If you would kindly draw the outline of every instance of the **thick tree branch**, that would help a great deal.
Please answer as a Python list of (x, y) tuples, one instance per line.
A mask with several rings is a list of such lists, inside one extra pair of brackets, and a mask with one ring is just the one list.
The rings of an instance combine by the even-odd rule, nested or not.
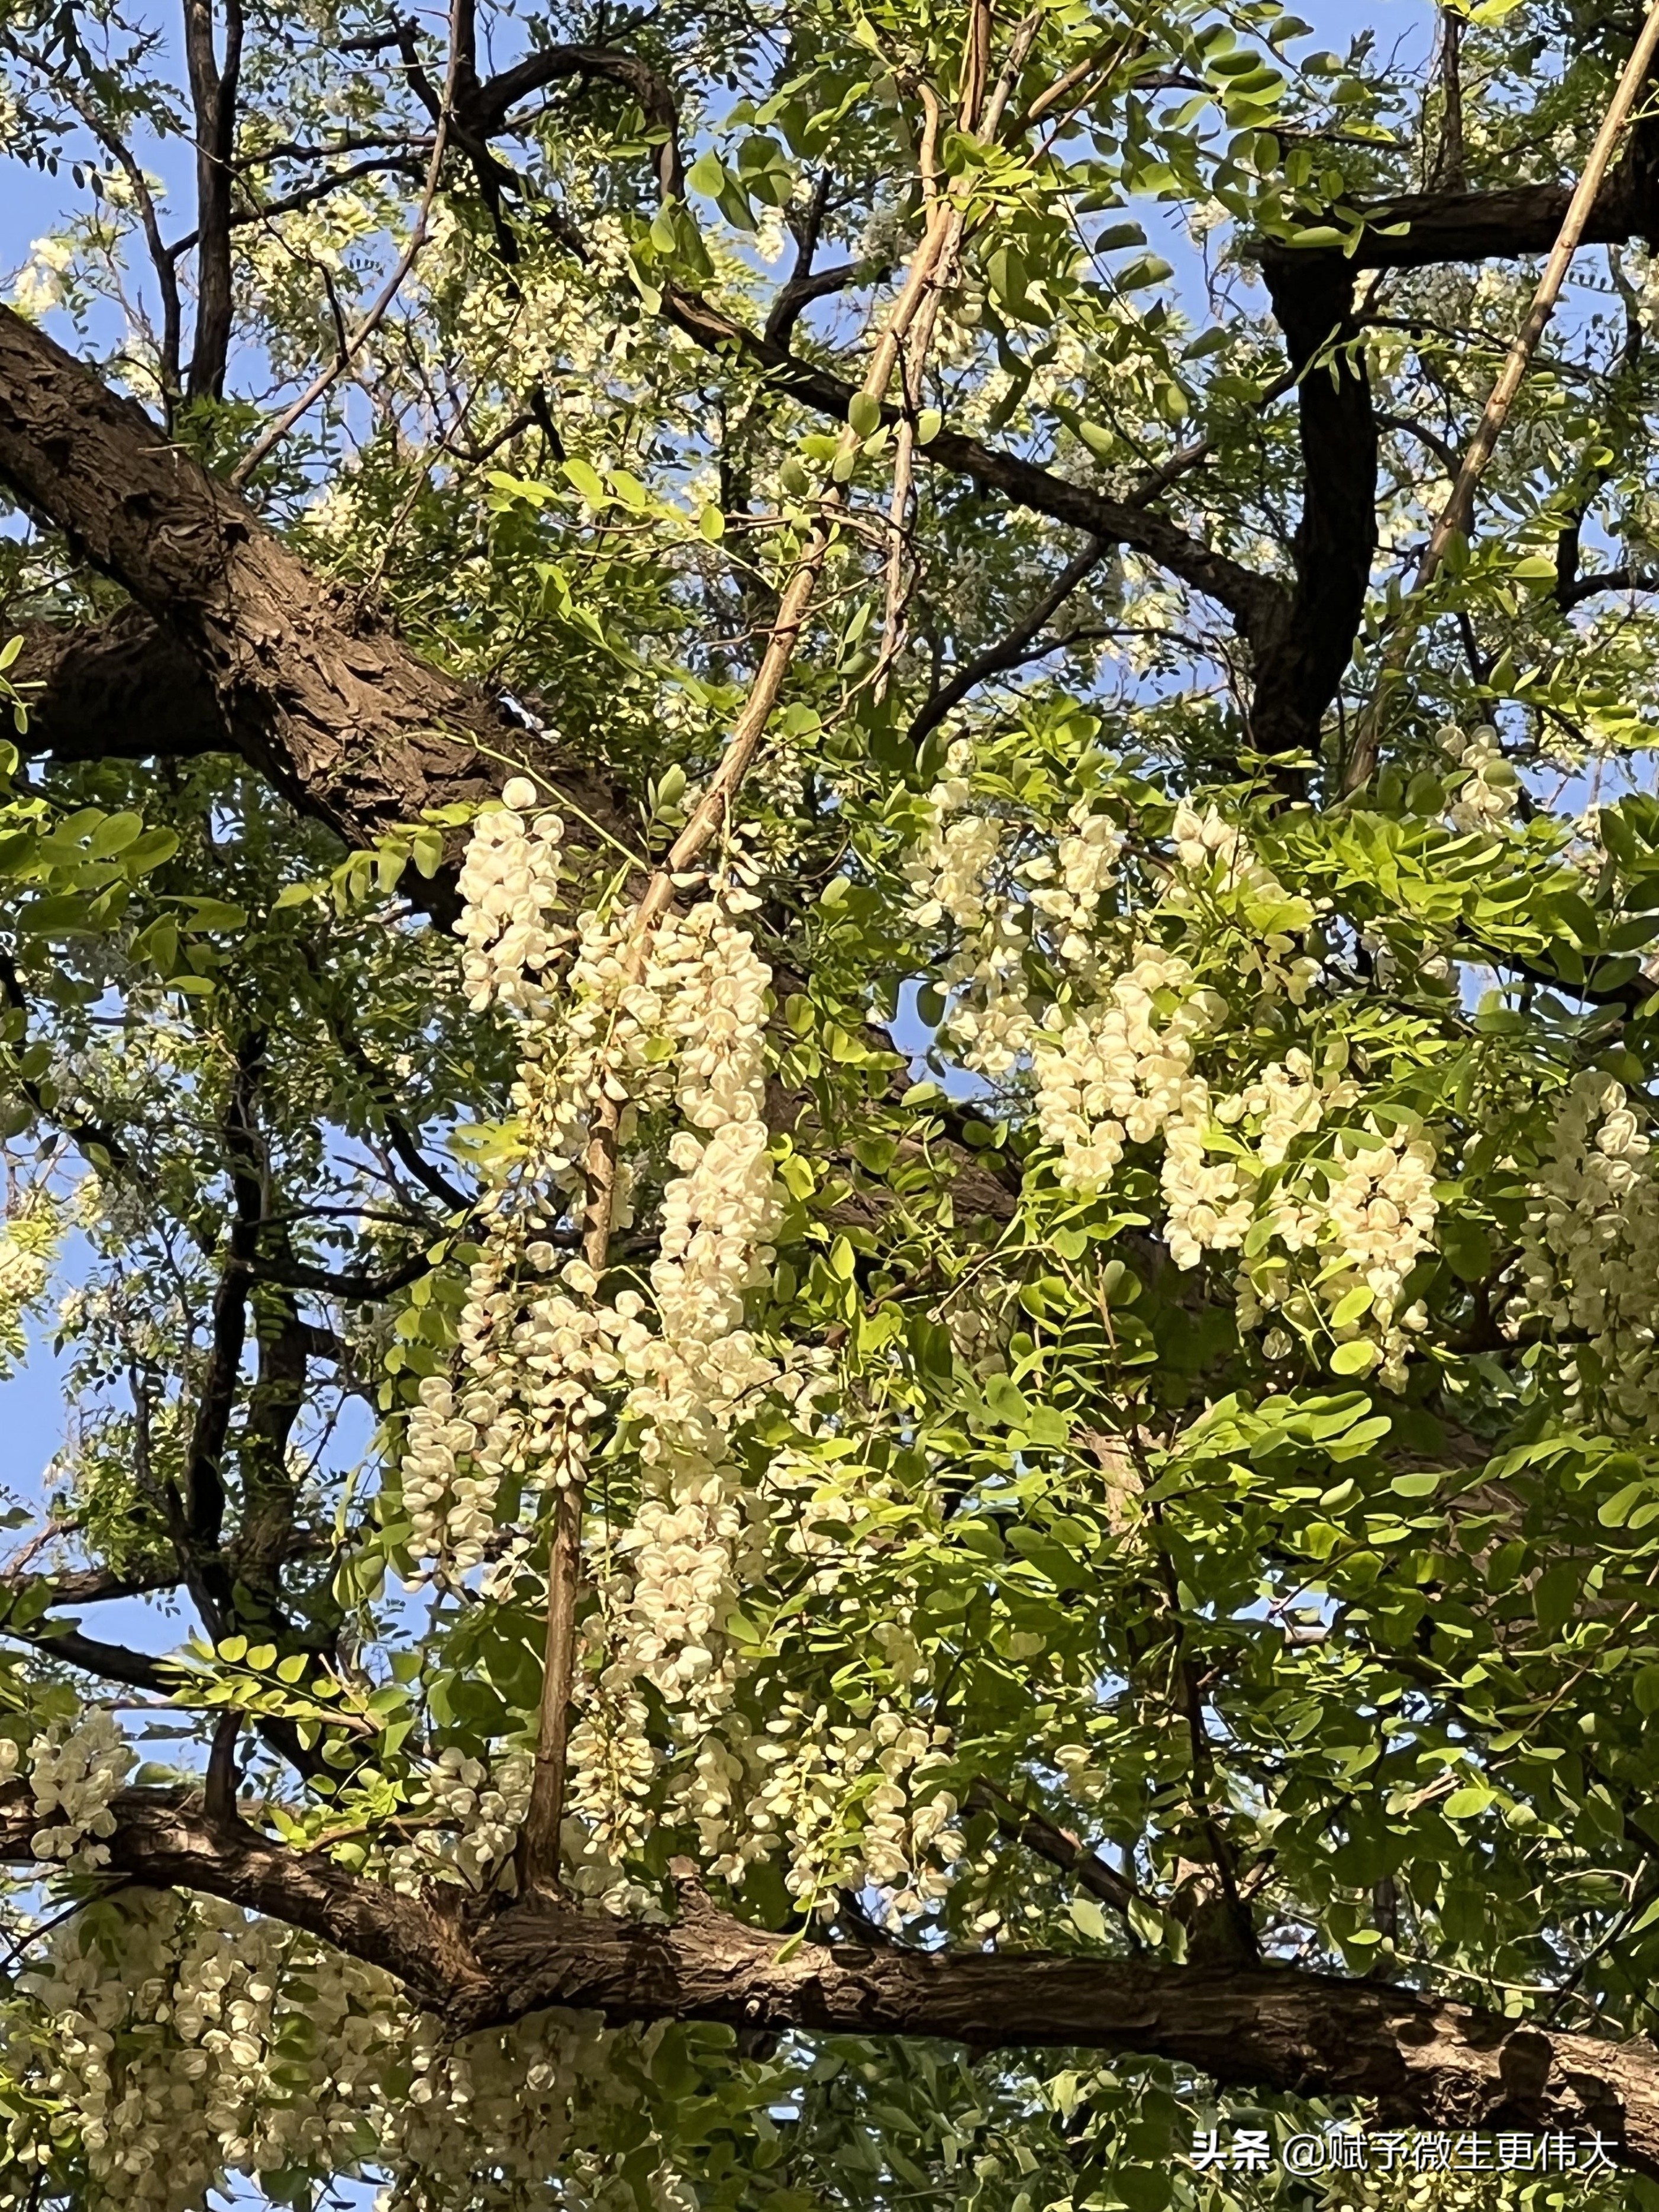
[(28, 727), (21, 742), (24, 752), (66, 763), (109, 759), (196, 758), (216, 752), (234, 756), (241, 750), (206, 672), (181, 642), (136, 607), (128, 607), (101, 625), (71, 629), (38, 623), (19, 625), (24, 642), (15, 672), (27, 686)]
[[(493, 797), (503, 776), (501, 754), (558, 786), (573, 806), (572, 842), (584, 836), (581, 815), (623, 829), (615, 795), (486, 700), (419, 659), (304, 567), (236, 496), (212, 479), (135, 404), (114, 395), (83, 365), (10, 309), (0, 308), (0, 478), (28, 509), (62, 529), (80, 555), (124, 586), (161, 635), (146, 639), (131, 617), (105, 647), (77, 641), (59, 655), (74, 698), (40, 697), (35, 740), (85, 758), (94, 750), (75, 705), (86, 707), (93, 727), (112, 724), (96, 698), (96, 666), (106, 650), (120, 682), (142, 701), (150, 666), (179, 678), (180, 655), (200, 676), (184, 678), (180, 696), (189, 750), (208, 750), (210, 692), (230, 745), (305, 812), (357, 848), (434, 807)], [(143, 705), (139, 724), (165, 753), (171, 708), (160, 699)], [(453, 889), (443, 879), (423, 890), (435, 910), (447, 912)], [(137, 741), (110, 749), (131, 755)]]
[(96, 1602), (117, 1601), (177, 1588), (184, 1577), (175, 1560), (157, 1559), (124, 1571), (99, 1567), (34, 1571), (15, 1566), (0, 1574), (0, 1617), (3, 1617), (3, 1600), (42, 1584), (46, 1585), (45, 1605), (76, 1607)]
[(15, 1638), (44, 1654), (111, 1682), (145, 1690), (161, 1698), (170, 1698), (176, 1686), (176, 1678), (161, 1660), (114, 1643), (83, 1635), (74, 1625), (41, 1617), (22, 1625), (0, 1614), (0, 1634)]
[(1553, 595), (1563, 611), (1568, 611), (1602, 592), (1624, 592), (1659, 589), (1659, 572), (1624, 563), (1608, 569), (1559, 575)]
[[(389, 1966), (418, 2002), (437, 2009), (486, 2000), (488, 1979), (456, 1930), (429, 1906), (354, 1877), (319, 1853), (293, 1851), (270, 1842), (246, 1824), (210, 1821), (200, 1798), (179, 1790), (130, 1790), (113, 1801), (118, 1827), (110, 1840), (112, 1867), (150, 1887), (191, 1888), (247, 1907), (318, 1936), (352, 1955)], [(39, 1821), (26, 1785), (0, 1792), (0, 1857), (14, 1864), (33, 1862), (31, 1836)]]
[[(642, 1926), (538, 1897), (501, 1911), (478, 1902), (446, 1913), (439, 1892), (410, 1898), (347, 1871), (319, 1851), (296, 1852), (271, 1842), (240, 1816), (210, 1821), (198, 1794), (134, 1789), (116, 1796), (109, 1870), (149, 1886), (198, 1890), (303, 1929), (397, 1976), (412, 1999), (465, 2034), (555, 2005), (600, 2013), (611, 2024), (664, 2020), (717, 2021), (742, 2029), (943, 2038), (975, 2048), (1074, 2048), (1171, 2059), (1231, 2087), (1376, 2100), (1383, 2118), (1430, 2126), (1600, 2129), (1637, 2171), (1659, 2175), (1659, 2055), (1647, 2041), (1620, 2045), (1454, 2006), (1384, 1983), (1346, 1980), (1274, 1967), (1204, 1968), (1048, 1954), (922, 1952), (886, 1947), (806, 1943), (783, 1953), (781, 1937), (719, 1911), (684, 1867), (677, 1867), (681, 1914), (673, 1926)], [(37, 1817), (24, 1784), (0, 1793), (0, 1859), (31, 1864)]]
[(1323, 714), (1337, 694), (1360, 627), (1376, 545), (1377, 433), (1368, 377), (1352, 318), (1352, 270), (1339, 258), (1311, 258), (1278, 251), (1263, 257), (1263, 267), (1293, 368), (1300, 374), (1298, 427), (1303, 466), (1303, 509), (1291, 547), (1297, 580), (1293, 599), (1268, 650), (1258, 652), (1251, 731), (1258, 750), (1268, 754), (1317, 748)]
[[(1403, 197), (1365, 209), (1368, 225), (1348, 265), (1356, 270), (1405, 269), (1510, 258), (1548, 252), (1559, 234), (1573, 192), (1570, 185), (1534, 185), (1486, 193), (1434, 192)], [(1586, 244), (1622, 243), (1648, 235), (1659, 215), (1645, 159), (1624, 162), (1602, 186), (1583, 235)]]
[(239, 1573), (253, 1594), (279, 1614), (283, 1612), (281, 1567), (292, 1554), (296, 1499), (295, 1479), (289, 1463), (289, 1439), (305, 1404), (313, 1331), (300, 1318), (293, 1293), (282, 1291), (269, 1302), (274, 1310), (262, 1316), (258, 1333), (258, 1369), (249, 1396), (241, 1449), (242, 1487), (241, 1516), (236, 1540)]

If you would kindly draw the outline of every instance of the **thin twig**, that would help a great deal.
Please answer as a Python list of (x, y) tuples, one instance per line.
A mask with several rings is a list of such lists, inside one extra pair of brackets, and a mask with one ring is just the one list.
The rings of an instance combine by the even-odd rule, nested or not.
[(319, 373), (285, 412), (263, 433), (230, 474), (232, 488), (242, 489), (258, 467), (316, 402), (336, 383), (383, 321), (427, 240), (448, 135), (459, 55), (456, 19), (463, 0), (454, 0), (451, 18), (450, 58), (440, 113), (437, 118), (422, 200), (403, 252), (381, 291), (359, 326), (340, 347), (335, 361)]

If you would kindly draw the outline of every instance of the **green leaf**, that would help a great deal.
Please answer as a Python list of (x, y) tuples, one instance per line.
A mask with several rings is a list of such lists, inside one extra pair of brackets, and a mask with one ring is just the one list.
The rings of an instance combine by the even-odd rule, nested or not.
[(1427, 817), (1437, 817), (1444, 809), (1446, 802), (1445, 787), (1439, 776), (1427, 771), (1420, 771), (1413, 777), (1407, 795), (1407, 807), (1413, 815)]
[(1374, 1301), (1374, 1293), (1369, 1285), (1358, 1285), (1345, 1294), (1334, 1310), (1331, 1317), (1332, 1326), (1340, 1328), (1358, 1322), (1370, 1311)]
[(1443, 1218), (1438, 1225), (1440, 1248), (1450, 1270), (1461, 1280), (1470, 1283), (1485, 1282), (1492, 1272), (1496, 1257), (1489, 1235), (1479, 1224), (1455, 1214)]
[(1394, 1477), (1389, 1486), (1395, 1494), (1412, 1498), (1431, 1496), (1448, 1477), (1443, 1470), (1424, 1470)]
[(1117, 2165), (1112, 2171), (1111, 2186), (1130, 2212), (1163, 2212), (1172, 2198), (1176, 2172), (1168, 2162), (1161, 2165)]
[(1067, 1909), (1073, 1923), (1088, 1940), (1097, 1942), (1105, 1942), (1107, 1927), (1101, 1905), (1089, 1896), (1073, 1898)]
[(1446, 1799), (1443, 1809), (1447, 1818), (1461, 1820), (1476, 1818), (1488, 1809), (1496, 1801), (1496, 1792), (1485, 1785), (1468, 1784), (1455, 1791)]
[(1157, 255), (1147, 253), (1113, 273), (1113, 281), (1119, 290), (1126, 293), (1166, 283), (1175, 274), (1172, 265)]
[(579, 458), (569, 458), (562, 464), (562, 471), (566, 479), (592, 508), (601, 509), (610, 502), (602, 478), (589, 463)]
[(854, 395), (848, 405), (848, 419), (854, 431), (861, 438), (868, 438), (880, 424), (882, 412), (879, 400), (867, 393), (860, 392)]
[(246, 927), (247, 915), (242, 908), (217, 899), (197, 897), (180, 901), (191, 909), (180, 925), (186, 934), (231, 933), (240, 932)]
[(121, 853), (136, 843), (143, 830), (143, 818), (137, 812), (127, 811), (108, 816), (94, 830), (89, 842), (90, 854), (96, 859), (108, 858)]
[(1583, 1592), (1583, 1571), (1580, 1566), (1564, 1561), (1553, 1565), (1540, 1577), (1533, 1593), (1534, 1613), (1542, 1630), (1553, 1634), (1571, 1617)]
[(1598, 1512), (1598, 1519), (1605, 1527), (1618, 1528), (1625, 1526), (1636, 1505), (1649, 1494), (1652, 1486), (1648, 1481), (1636, 1481), (1626, 1485), (1603, 1503)]

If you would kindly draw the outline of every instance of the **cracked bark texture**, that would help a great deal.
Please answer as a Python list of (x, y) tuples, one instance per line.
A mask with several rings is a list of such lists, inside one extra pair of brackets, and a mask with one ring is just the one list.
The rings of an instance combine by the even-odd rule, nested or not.
[(64, 532), (76, 554), (126, 589), (135, 606), (93, 635), (35, 633), (22, 675), (45, 680), (30, 742), (72, 758), (225, 749), (243, 757), (297, 807), (356, 848), (419, 818), (422, 810), (492, 796), (507, 774), (495, 754), (543, 773), (599, 821), (616, 817), (615, 798), (597, 776), (533, 738), (491, 702), (418, 657), (299, 561), (239, 498), (210, 477), (144, 413), (11, 309), (0, 307), (0, 477), (27, 510)]

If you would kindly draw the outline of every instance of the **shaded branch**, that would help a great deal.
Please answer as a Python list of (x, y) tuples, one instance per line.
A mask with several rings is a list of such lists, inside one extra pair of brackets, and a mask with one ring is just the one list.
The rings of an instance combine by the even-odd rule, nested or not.
[(1336, 256), (1315, 259), (1278, 250), (1263, 257), (1263, 269), (1297, 383), (1299, 442), (1303, 467), (1303, 506), (1291, 548), (1297, 581), (1280, 628), (1258, 658), (1251, 720), (1253, 741), (1261, 753), (1317, 749), (1324, 713), (1339, 691), (1363, 617), (1376, 543), (1377, 430), (1366, 366), (1354, 319), (1352, 270)]
[(386, 1298), (430, 1271), (433, 1264), (423, 1253), (414, 1255), (383, 1275), (374, 1276), (357, 1271), (331, 1271), (289, 1257), (272, 1261), (254, 1260), (246, 1270), (252, 1279), (283, 1289), (306, 1290), (340, 1297), (352, 1303), (374, 1303)]
[(252, 1286), (250, 1264), (255, 1254), (264, 1208), (262, 1155), (254, 1121), (253, 1098), (264, 1059), (264, 1036), (257, 1031), (242, 1041), (223, 1121), (223, 1133), (232, 1187), (233, 1218), (226, 1257), (214, 1295), (209, 1345), (185, 1462), (182, 1523), (177, 1534), (186, 1559), (216, 1547), (221, 1538), (226, 1496), (222, 1462), (246, 1344), (247, 1305)]
[(1137, 1886), (1081, 1843), (1080, 1839), (1040, 1813), (1014, 1800), (986, 1778), (980, 1776), (971, 1784), (963, 1805), (965, 1814), (988, 1813), (1004, 1839), (1018, 1844), (1075, 1879), (1089, 1893), (1126, 1916), (1131, 1905), (1142, 1899)]
[(158, 1559), (124, 1571), (101, 1567), (35, 1571), (14, 1568), (0, 1575), (0, 1598), (19, 1595), (25, 1589), (46, 1584), (45, 1605), (49, 1607), (118, 1601), (177, 1588), (184, 1577), (176, 1560)]
[(0, 1614), (0, 1635), (9, 1636), (52, 1657), (110, 1681), (148, 1691), (161, 1698), (170, 1699), (176, 1686), (176, 1678), (161, 1661), (124, 1645), (86, 1636), (72, 1625), (45, 1618), (21, 1624)]
[(981, 684), (1021, 665), (1029, 656), (1028, 649), (1067, 599), (1103, 558), (1109, 548), (1101, 539), (1091, 538), (1073, 556), (1038, 602), (1024, 615), (1001, 640), (967, 663), (924, 704), (909, 726), (908, 738), (913, 747), (920, 744)]
[(216, 54), (213, 0), (184, 0), (185, 44), (194, 114), (198, 189), (197, 315), (194, 345), (187, 378), (188, 396), (219, 398), (222, 393), (234, 318), (230, 236), (234, 147), (243, 25), (241, 0), (226, 0), (222, 58)]
[(1571, 572), (1559, 574), (1553, 595), (1564, 611), (1568, 611), (1591, 598), (1606, 592), (1644, 592), (1659, 589), (1659, 571), (1622, 563), (1610, 569), (1581, 574)]

